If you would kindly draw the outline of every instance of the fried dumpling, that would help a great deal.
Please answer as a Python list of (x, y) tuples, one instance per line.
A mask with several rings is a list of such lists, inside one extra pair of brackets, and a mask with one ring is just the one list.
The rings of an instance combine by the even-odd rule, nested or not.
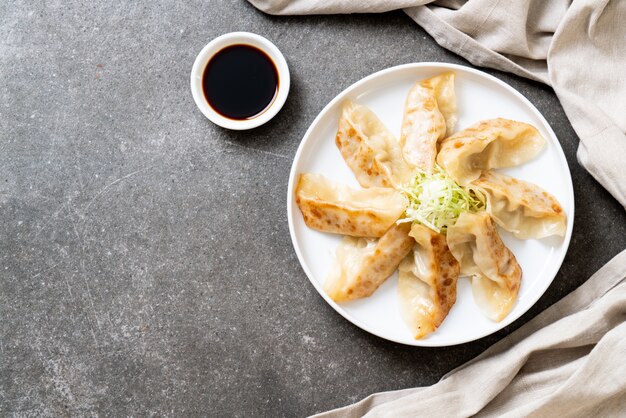
[(538, 155), (545, 145), (545, 140), (536, 128), (526, 123), (499, 118), (480, 122), (443, 140), (437, 159), (438, 164), (460, 185), (465, 186), (478, 178), (483, 170), (516, 166), (525, 163)]
[(400, 142), (404, 159), (410, 164), (425, 172), (432, 172), (437, 154), (437, 143), (446, 136), (447, 131), (451, 133), (456, 122), (456, 98), (454, 90), (454, 73), (449, 72), (418, 82), (411, 88), (406, 98), (401, 133)]
[(452, 135), (458, 119), (456, 97), (454, 82), (455, 82), (455, 72), (449, 71), (434, 77), (427, 79), (422, 82), (422, 85), (433, 89), (439, 110), (445, 119), (446, 125), (445, 137)]
[(447, 242), (451, 252), (459, 262), (462, 276), (471, 276), (472, 288), (474, 299), (481, 311), (489, 318), (496, 321), (501, 321), (513, 308), (520, 286), (522, 271), (515, 257), (502, 241), (498, 234), (495, 225), (487, 212), (474, 213), (464, 212), (459, 217), (455, 224), (447, 229)]
[(343, 107), (336, 139), (336, 144), (345, 161), (354, 174), (358, 182), (364, 187), (391, 187), (398, 186), (410, 180), (412, 169), (403, 159), (399, 142), (371, 110), (366, 107), (347, 100)]
[(336, 250), (336, 258), (334, 264), (325, 281), (324, 288), (327, 294), (336, 302), (348, 301), (369, 296), (388, 278), (393, 274), (402, 260), (410, 251), (414, 243), (413, 238), (409, 236), (410, 225), (405, 223), (393, 225), (379, 240), (372, 239), (345, 237)]
[(450, 251), (447, 245), (445, 236), (419, 224), (412, 225), (410, 234), (416, 241), (412, 251), (402, 262), (399, 267), (398, 292), (402, 316), (409, 326), (415, 338), (419, 339), (436, 330), (444, 320), (456, 300), (457, 281), (459, 274), (459, 264)]
[(381, 237), (394, 223), (401, 216), (408, 204), (407, 200), (400, 192), (390, 188), (384, 188), (354, 189), (342, 184), (334, 182), (319, 174), (304, 173), (300, 175), (296, 189), (296, 202), (300, 209), (307, 227), (321, 231), (360, 237)]
[(524, 239), (534, 238), (538, 239), (553, 235), (564, 236), (566, 231), (566, 217), (561, 206), (555, 197), (545, 191), (537, 185), (510, 177), (493, 171), (487, 171), (482, 173), (481, 177), (473, 182), (469, 187), (477, 189), (486, 196), (487, 204), (486, 210), (494, 221), (504, 229), (513, 233), (517, 238)]

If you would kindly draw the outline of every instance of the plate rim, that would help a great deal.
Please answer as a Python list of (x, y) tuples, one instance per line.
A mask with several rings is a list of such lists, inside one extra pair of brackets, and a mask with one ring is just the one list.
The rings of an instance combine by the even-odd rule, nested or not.
[[(562, 146), (551, 126), (542, 114), (523, 94), (507, 83), (492, 75), (480, 70), (467, 66), (443, 62), (413, 62), (389, 67), (375, 72), (358, 80), (341, 91), (329, 102), (322, 109), (311, 123), (300, 141), (292, 162), (289, 177), (287, 195), (287, 218), (292, 245), (301, 267), (308, 279), (322, 298), (340, 315), (355, 326), (371, 334), (388, 341), (408, 346), (419, 347), (449, 347), (475, 341), (500, 331), (517, 320), (531, 309), (545, 293), (554, 280), (561, 268), (565, 257), (568, 252), (573, 230), (575, 204), (573, 182), (570, 169)], [(567, 191), (571, 204), (568, 215), (566, 232), (563, 243), (563, 249), (559, 255), (558, 266), (550, 279), (546, 281), (545, 286), (532, 298), (528, 308), (515, 315), (508, 316), (498, 324), (496, 329), (483, 332), (472, 337), (462, 339), (451, 343), (431, 342), (427, 340), (413, 340), (409, 342), (383, 335), (347, 312), (327, 295), (320, 284), (315, 280), (305, 261), (296, 239), (293, 215), (293, 203), (295, 196), (294, 190), (296, 173), (296, 165), (300, 161), (304, 147), (311, 139), (313, 129), (337, 102), (344, 99), (352, 91), (374, 79), (390, 73), (407, 69), (416, 69), (425, 67), (463, 71), (485, 78), (495, 83), (512, 93), (526, 105), (544, 125), (549, 134), (556, 139), (558, 157), (566, 169), (568, 176), (567, 182), (569, 186)]]

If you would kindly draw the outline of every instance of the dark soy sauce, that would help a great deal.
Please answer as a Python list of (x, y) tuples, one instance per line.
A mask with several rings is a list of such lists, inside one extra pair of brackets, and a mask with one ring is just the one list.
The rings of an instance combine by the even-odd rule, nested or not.
[(272, 104), (278, 91), (279, 81), (277, 68), (271, 58), (265, 53), (259, 49), (250, 45), (239, 44), (226, 47), (215, 54), (209, 61), (204, 71), (202, 81), (205, 98), (211, 107), (218, 113), (230, 119), (242, 120), (254, 118), (260, 114)]

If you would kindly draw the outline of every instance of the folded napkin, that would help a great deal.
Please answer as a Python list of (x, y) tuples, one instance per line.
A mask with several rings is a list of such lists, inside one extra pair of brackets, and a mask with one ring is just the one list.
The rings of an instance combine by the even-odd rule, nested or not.
[(475, 65), (499, 69), (551, 85), (556, 93), (572, 125), (580, 138), (577, 160), (626, 208), (626, 91), (626, 1), (622, 0), (423, 0), (250, 0), (255, 6), (268, 13), (277, 14), (302, 14), (380, 12), (402, 8), (442, 46), (464, 57)]
[(473, 360), (447, 374), (437, 385), (375, 394), (353, 405), (316, 415), (315, 418), (398, 417), (465, 417), (469, 416), (490, 417), (617, 417), (626, 415), (626, 249), (613, 259), (576, 290)]

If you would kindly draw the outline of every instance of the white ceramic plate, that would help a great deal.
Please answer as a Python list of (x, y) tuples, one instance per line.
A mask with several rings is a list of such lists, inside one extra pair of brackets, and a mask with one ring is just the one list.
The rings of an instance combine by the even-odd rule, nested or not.
[[(573, 226), (574, 204), (572, 180), (563, 151), (553, 131), (540, 113), (525, 97), (508, 85), (492, 76), (477, 70), (457, 65), (436, 63), (417, 63), (393, 67), (368, 76), (349, 87), (332, 100), (316, 118), (306, 133), (297, 151), (290, 174), (288, 196), (288, 220), (293, 245), (304, 271), (321, 296), (340, 314), (355, 325), (377, 336), (400, 343), (418, 346), (447, 346), (471, 341), (493, 333), (513, 322), (528, 310), (546, 290), (560, 268), (569, 244)], [(522, 284), (515, 307), (505, 319), (498, 323), (485, 318), (474, 303), (469, 280), (465, 278), (459, 278), (457, 301), (439, 329), (425, 339), (415, 340), (400, 315), (397, 300), (397, 273), (387, 280), (371, 297), (338, 305), (324, 293), (322, 286), (325, 276), (333, 261), (335, 249), (341, 240), (341, 236), (318, 232), (307, 227), (295, 202), (294, 193), (296, 175), (305, 172), (320, 173), (334, 180), (355, 187), (360, 186), (343, 160), (334, 142), (342, 101), (350, 99), (371, 108), (392, 132), (399, 137), (405, 97), (411, 86), (418, 80), (436, 75), (447, 70), (456, 71), (456, 88), (459, 118), (457, 130), (461, 130), (481, 120), (500, 117), (522, 121), (535, 125), (547, 140), (547, 147), (537, 158), (521, 166), (501, 171), (512, 176), (535, 183), (554, 195), (560, 202), (568, 218), (566, 238), (552, 237), (540, 240), (519, 240), (500, 228), (502, 239), (515, 255), (523, 271)]]

